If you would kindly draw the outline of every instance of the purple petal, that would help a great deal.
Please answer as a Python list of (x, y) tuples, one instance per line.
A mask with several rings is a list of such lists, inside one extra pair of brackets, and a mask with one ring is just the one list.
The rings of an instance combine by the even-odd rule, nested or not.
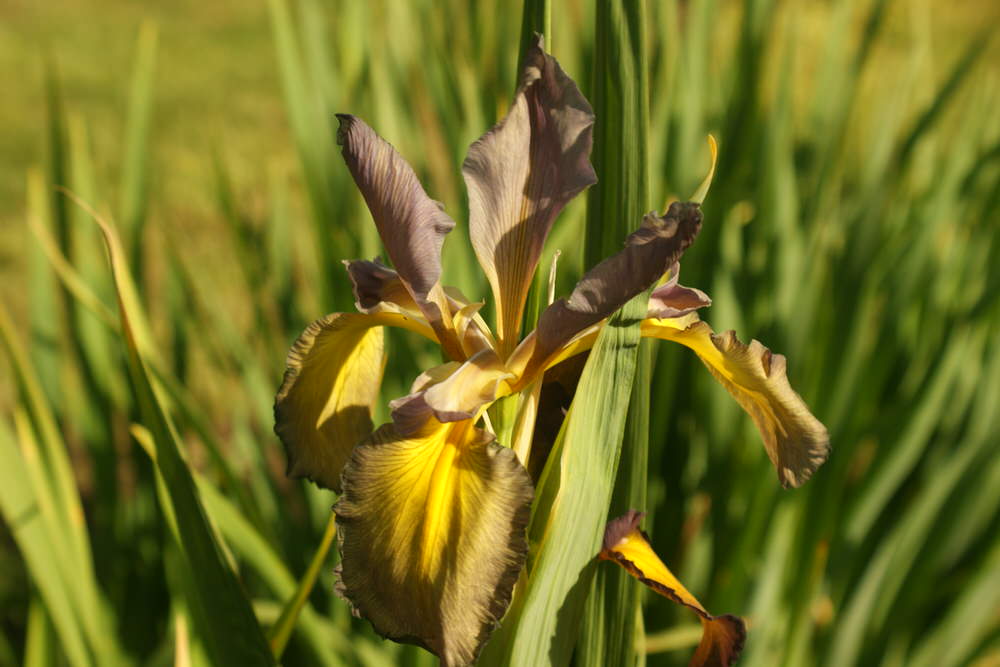
[(656, 281), (677, 261), (694, 240), (701, 227), (702, 215), (698, 204), (674, 202), (663, 217), (652, 213), (646, 214), (640, 228), (629, 236), (622, 251), (600, 263), (585, 275), (568, 298), (556, 301), (541, 314), (537, 330), (537, 344), (531, 358), (542, 361), (586, 328), (603, 320)]

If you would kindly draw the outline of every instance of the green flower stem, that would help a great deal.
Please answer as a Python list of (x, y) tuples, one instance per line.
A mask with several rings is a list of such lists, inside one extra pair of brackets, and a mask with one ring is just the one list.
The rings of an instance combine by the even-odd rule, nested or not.
[[(596, 116), (593, 160), (599, 183), (589, 191), (585, 262), (589, 268), (621, 247), (621, 240), (637, 226), (648, 206), (648, 91), (645, 29), (645, 8), (643, 0), (600, 0), (596, 6), (595, 78), (592, 98)], [(598, 568), (592, 583), (577, 651), (578, 665), (636, 665), (637, 619), (640, 601), (638, 584), (617, 568)], [(646, 510), (646, 473), (649, 451), (649, 396), (653, 351), (648, 340), (641, 341), (622, 445), (620, 462), (612, 499), (610, 516), (617, 516), (632, 508)]]
[(277, 621), (268, 633), (268, 640), (273, 654), (276, 660), (280, 660), (298, 620), (299, 615), (305, 604), (314, 586), (319, 573), (326, 562), (327, 556), (336, 534), (335, 514), (331, 513), (325, 531), (319, 546), (308, 568), (300, 581), (297, 589), (282, 611)]
[(523, 58), (529, 47), (535, 33), (543, 34), (545, 41), (545, 50), (552, 53), (551, 18), (551, 0), (525, 0), (524, 5), (520, 38), (518, 64), (517, 73), (522, 72)]

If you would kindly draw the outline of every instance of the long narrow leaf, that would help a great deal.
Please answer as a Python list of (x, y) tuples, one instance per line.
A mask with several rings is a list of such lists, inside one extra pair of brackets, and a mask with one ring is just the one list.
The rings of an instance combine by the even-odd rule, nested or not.
[(130, 373), (143, 420), (153, 435), (156, 446), (156, 464), (175, 516), (179, 546), (193, 581), (190, 604), (199, 608), (197, 614), (206, 624), (199, 631), (213, 660), (219, 664), (272, 665), (274, 661), (251, 607), (236, 577), (225, 561), (219, 545), (215, 540), (190, 470), (181, 453), (172, 424), (160, 403), (137, 345), (132, 323), (138, 311), (137, 298), (122, 287), (128, 285), (128, 267), (122, 247), (114, 230), (109, 224), (97, 218), (109, 250), (113, 275), (117, 289), (123, 338)]
[[(648, 210), (648, 99), (645, 0), (616, 0), (596, 3), (595, 23), (601, 27), (596, 43), (593, 102), (596, 114), (594, 164), (599, 181), (588, 193), (586, 260), (588, 266), (618, 250), (623, 240)], [(640, 586), (620, 568), (598, 570), (584, 616), (581, 642), (577, 653), (579, 665), (632, 665), (636, 663), (636, 620), (639, 613)], [(649, 399), (653, 353), (651, 341), (642, 341), (639, 348), (624, 434), (621, 457), (609, 514), (616, 517), (632, 509), (646, 511), (647, 471), (649, 456)]]

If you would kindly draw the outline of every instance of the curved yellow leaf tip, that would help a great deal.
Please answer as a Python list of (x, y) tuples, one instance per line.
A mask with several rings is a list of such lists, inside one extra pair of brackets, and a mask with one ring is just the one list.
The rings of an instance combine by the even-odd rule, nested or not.
[(707, 138), (709, 146), (711, 161), (710, 168), (708, 173), (693, 195), (690, 197), (690, 201), (700, 204), (704, 202), (713, 180), (716, 168), (718, 152), (718, 146), (714, 137), (710, 133)]
[(694, 611), (700, 618), (703, 629), (702, 639), (688, 667), (729, 666), (735, 664), (742, 650), (746, 636), (746, 626), (741, 618), (727, 614), (718, 616), (711, 615), (671, 572), (654, 551), (646, 535), (638, 526), (645, 514), (630, 509), (626, 514), (613, 520), (607, 524), (603, 543), (599, 558), (617, 563), (642, 583), (657, 593)]

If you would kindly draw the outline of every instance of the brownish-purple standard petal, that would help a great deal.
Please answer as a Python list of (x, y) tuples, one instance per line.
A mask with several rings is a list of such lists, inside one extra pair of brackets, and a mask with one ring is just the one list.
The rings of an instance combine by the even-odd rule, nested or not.
[(589, 160), (594, 115), (588, 102), (552, 56), (544, 52), (540, 35), (526, 53), (520, 86), (508, 115), (472, 145), (462, 168), (469, 194), (470, 208), (470, 236), (477, 256), (491, 284), (497, 310), (499, 350), (505, 357), (517, 343), (526, 296), (546, 238), (558, 213), (575, 196), (597, 180)]
[(601, 262), (584, 276), (568, 298), (558, 300), (546, 309), (540, 316), (531, 357), (532, 365), (542, 362), (581, 331), (607, 317), (660, 278), (681, 256), (694, 240), (701, 227), (702, 215), (698, 204), (674, 202), (663, 217), (651, 212), (644, 217), (641, 227), (628, 237), (625, 248), (617, 254)]
[(337, 136), (346, 163), (369, 208), (387, 252), (401, 280), (437, 334), (446, 352), (453, 358), (461, 358), (462, 354), (452, 330), (446, 299), (439, 281), (441, 272), (441, 250), (445, 236), (456, 224), (442, 209), (441, 205), (427, 195), (411, 167), (393, 148), (360, 119), (351, 115), (337, 114), (340, 124)]

